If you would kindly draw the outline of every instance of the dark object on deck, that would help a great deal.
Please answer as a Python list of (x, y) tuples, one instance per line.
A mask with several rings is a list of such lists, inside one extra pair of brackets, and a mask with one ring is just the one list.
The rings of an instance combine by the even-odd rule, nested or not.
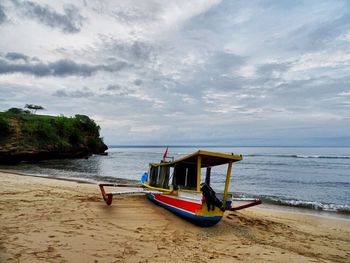
[(216, 194), (215, 192), (208, 184), (204, 183), (201, 184), (201, 189), (202, 193), (206, 200), (206, 203), (208, 207), (208, 210), (214, 210), (216, 206), (222, 210), (223, 211), (225, 211), (225, 207), (224, 209), (223, 204), (216, 196)]

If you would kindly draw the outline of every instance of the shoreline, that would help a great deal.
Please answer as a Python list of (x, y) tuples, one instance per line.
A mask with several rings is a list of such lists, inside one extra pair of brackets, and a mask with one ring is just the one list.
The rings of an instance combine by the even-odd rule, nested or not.
[[(346, 220), (350, 220), (350, 213), (339, 211), (317, 210), (299, 206), (294, 206), (282, 204), (268, 203), (264, 202), (260, 205), (255, 207), (259, 209), (271, 210), (275, 210), (281, 212), (305, 214), (307, 215), (314, 216)], [(43, 178), (55, 180), (59, 180), (79, 183), (86, 184), (96, 185), (100, 183), (110, 183), (112, 182), (100, 180), (100, 181), (94, 179), (73, 177), (62, 177), (46, 175), (35, 174), (23, 173), (23, 172), (10, 169), (0, 169), (0, 173), (6, 173), (32, 177)], [(135, 182), (134, 180), (122, 179), (118, 180), (124, 180), (129, 182)]]
[(323, 218), (327, 218), (339, 220), (343, 220), (350, 221), (350, 217), (349, 213), (345, 213), (333, 211), (317, 210), (300, 207), (283, 205), (269, 204), (262, 203), (261, 205), (257, 206), (256, 205), (256, 209), (270, 210), (287, 213), (291, 213), (303, 215), (312, 216)]
[(0, 172), (0, 218), (2, 223), (0, 227), (0, 262), (158, 262), (231, 262), (235, 260), (245, 262), (312, 262), (316, 261), (327, 262), (346, 262), (350, 256), (350, 221), (332, 218), (314, 216), (262, 208), (251, 208), (234, 212), (227, 212), (224, 217), (217, 225), (207, 228), (197, 227), (164, 209), (149, 202), (144, 196), (122, 197), (114, 200), (112, 207), (105, 204), (96, 185), (89, 183), (82, 183), (45, 177), (26, 176)]

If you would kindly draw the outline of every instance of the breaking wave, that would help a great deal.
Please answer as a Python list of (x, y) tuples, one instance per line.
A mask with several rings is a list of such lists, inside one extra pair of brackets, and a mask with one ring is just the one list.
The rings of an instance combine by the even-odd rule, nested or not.
[(336, 156), (330, 155), (305, 155), (287, 154), (246, 154), (243, 156), (260, 157), (279, 157), (284, 158), (282, 157), (289, 158), (311, 158), (328, 159), (350, 159), (350, 156), (346, 155), (340, 155)]
[(261, 196), (253, 195), (255, 196), (239, 193), (238, 192), (237, 197), (247, 197), (256, 198), (262, 200), (263, 203), (270, 204), (286, 206), (304, 208), (321, 211), (334, 212), (336, 212), (346, 214), (350, 214), (350, 205), (343, 204), (325, 203), (313, 201), (298, 200), (292, 199), (286, 199), (274, 196)]

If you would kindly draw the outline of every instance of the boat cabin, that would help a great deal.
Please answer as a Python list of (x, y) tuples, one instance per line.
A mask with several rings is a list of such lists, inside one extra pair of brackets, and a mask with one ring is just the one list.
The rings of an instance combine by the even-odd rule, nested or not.
[(225, 193), (228, 189), (229, 179), (231, 175), (231, 171), (233, 162), (242, 160), (242, 155), (225, 154), (199, 150), (194, 153), (177, 160), (168, 162), (163, 161), (157, 164), (150, 163), (148, 185), (154, 188), (174, 190), (179, 190), (195, 192), (200, 192), (201, 188), (202, 168), (205, 168), (205, 178), (204, 182), (208, 185), (210, 185), (211, 169), (212, 167), (220, 165), (228, 164), (227, 174), (226, 176)]

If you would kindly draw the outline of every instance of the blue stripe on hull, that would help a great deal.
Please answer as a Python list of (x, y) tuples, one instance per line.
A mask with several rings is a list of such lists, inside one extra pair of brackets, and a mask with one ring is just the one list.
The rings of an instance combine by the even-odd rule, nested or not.
[(212, 226), (218, 223), (222, 218), (221, 216), (199, 216), (174, 207), (166, 204), (155, 199), (153, 195), (154, 194), (146, 194), (149, 200), (153, 201), (156, 204), (163, 207), (180, 216), (197, 225), (204, 226)]

